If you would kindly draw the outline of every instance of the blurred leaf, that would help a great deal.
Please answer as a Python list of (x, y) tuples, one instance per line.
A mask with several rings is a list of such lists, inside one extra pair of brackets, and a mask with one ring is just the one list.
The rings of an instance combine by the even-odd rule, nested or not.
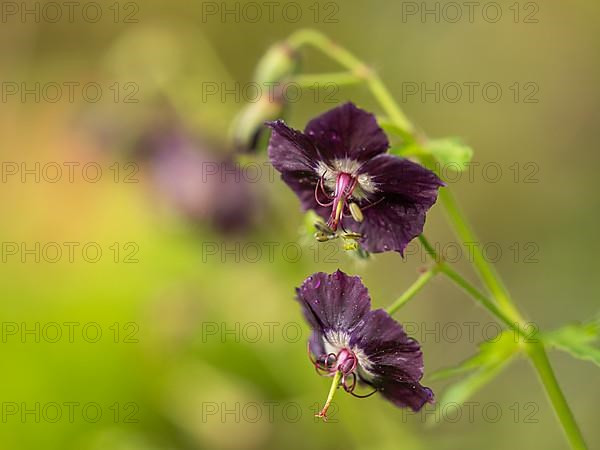
[(403, 157), (415, 157), (421, 160), (421, 162), (432, 170), (440, 173), (440, 168), (449, 169), (457, 171), (463, 171), (472, 158), (474, 153), (471, 147), (465, 144), (458, 137), (449, 137), (451, 138), (438, 139), (427, 141), (424, 145), (420, 145), (413, 142), (390, 149), (390, 153)]
[(411, 134), (397, 126), (388, 119), (384, 118), (378, 118), (378, 123), (383, 130), (388, 134), (392, 134), (402, 138), (406, 142), (413, 142), (414, 138)]
[(467, 377), (452, 385), (445, 390), (439, 403), (440, 408), (451, 403), (462, 404), (470, 398), (481, 388), (487, 384), (499, 374), (501, 370), (508, 362), (510, 358), (493, 362), (480, 367), (479, 369)]
[(493, 341), (486, 341), (479, 345), (479, 353), (464, 361), (457, 366), (438, 370), (428, 378), (432, 381), (443, 380), (467, 372), (487, 366), (495, 365), (509, 359), (516, 351), (518, 347), (518, 343), (516, 342), (513, 330), (506, 330)]
[(473, 156), (473, 152), (472, 148), (465, 144), (457, 137), (452, 137), (448, 138), (431, 140), (426, 143), (425, 148), (425, 152), (432, 154), (443, 167), (448, 167), (457, 171), (462, 171), (471, 160)]
[(570, 324), (558, 329), (544, 335), (544, 341), (551, 346), (564, 351), (576, 358), (593, 362), (600, 367), (600, 348), (591, 344), (600, 339), (600, 318), (584, 324)]
[(404, 157), (412, 157), (410, 156), (419, 157), (428, 156), (424, 149), (415, 144), (410, 144), (401, 146), (397, 147), (394, 147), (389, 150), (389, 153), (399, 156)]
[(487, 341), (481, 344), (479, 353), (453, 368), (444, 369), (435, 373), (431, 379), (439, 380), (472, 371), (468, 376), (453, 384), (446, 389), (437, 405), (439, 409), (451, 404), (463, 404), (481, 388), (495, 378), (511, 359), (518, 349), (518, 344), (514, 338), (514, 332), (506, 329), (495, 341)]

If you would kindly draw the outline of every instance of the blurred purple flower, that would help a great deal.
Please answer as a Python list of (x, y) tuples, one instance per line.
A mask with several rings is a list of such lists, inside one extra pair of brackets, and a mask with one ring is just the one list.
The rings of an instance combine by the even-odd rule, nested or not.
[[(353, 394), (358, 380), (375, 388), (372, 393), (379, 392), (396, 406), (409, 407), (416, 412), (427, 402), (433, 403), (433, 392), (419, 383), (423, 375), (423, 359), (419, 343), (406, 335), (401, 325), (395, 321), (383, 309), (372, 310), (368, 291), (357, 276), (349, 276), (339, 270), (330, 275), (320, 272), (308, 277), (297, 291), (297, 299), (302, 307), (304, 315), (313, 330), (309, 343), (309, 351), (315, 358), (313, 362), (319, 374), (332, 377), (336, 375), (341, 376), (340, 384), (346, 392)], [(327, 403), (319, 415), (326, 418)]]
[(281, 174), (282, 178), (298, 196), (305, 210), (313, 210), (327, 221), (328, 227), (334, 234), (339, 227), (360, 234), (360, 242), (365, 249), (371, 252), (396, 251), (402, 253), (407, 244), (422, 232), (427, 210), (436, 202), (438, 189), (445, 184), (432, 172), (411, 161), (386, 154), (389, 144), (386, 136), (378, 125), (374, 116), (349, 102), (312, 120), (307, 124), (304, 133), (290, 128), (281, 120), (269, 123), (272, 133), (269, 145), (269, 156), (273, 165)]
[(146, 161), (151, 179), (159, 194), (164, 198), (182, 215), (195, 223), (209, 223), (219, 231), (226, 233), (244, 231), (254, 223), (259, 205), (257, 186), (245, 177), (243, 172), (233, 160), (214, 151), (212, 146), (198, 141), (177, 127), (161, 127), (144, 135), (137, 147), (138, 156)]

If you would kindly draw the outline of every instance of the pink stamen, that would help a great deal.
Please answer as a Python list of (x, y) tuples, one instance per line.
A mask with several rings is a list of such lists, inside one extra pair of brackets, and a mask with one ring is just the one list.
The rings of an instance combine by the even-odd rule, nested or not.
[(334, 201), (334, 200), (331, 201), (327, 203), (323, 203), (319, 200), (318, 196), (318, 192), (319, 184), (322, 183), (322, 179), (321, 178), (321, 182), (317, 183), (317, 184), (315, 187), (314, 196), (316, 203), (320, 205), (320, 206), (327, 207), (332, 205)]

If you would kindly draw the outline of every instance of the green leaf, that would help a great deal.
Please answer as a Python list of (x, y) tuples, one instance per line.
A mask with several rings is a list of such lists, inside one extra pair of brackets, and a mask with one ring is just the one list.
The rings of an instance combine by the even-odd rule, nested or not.
[(472, 148), (465, 144), (458, 138), (451, 137), (450, 138), (438, 139), (428, 141), (425, 145), (424, 150), (434, 156), (439, 163), (445, 168), (449, 168), (457, 171), (461, 171), (465, 169), (467, 163), (470, 162), (473, 156), (473, 152)]
[(479, 352), (456, 367), (441, 370), (433, 374), (430, 380), (440, 380), (469, 372), (468, 376), (451, 385), (445, 390), (437, 404), (438, 409), (443, 410), (447, 405), (464, 403), (480, 389), (495, 378), (517, 352), (520, 347), (513, 330), (506, 330), (493, 341), (487, 341), (481, 344)]
[(583, 324), (570, 324), (546, 334), (543, 337), (545, 343), (551, 346), (564, 351), (579, 359), (590, 361), (600, 366), (600, 347), (591, 344), (600, 339), (600, 320), (597, 320)]
[(403, 145), (392, 147), (389, 153), (403, 157), (415, 157), (421, 161), (427, 167), (439, 173), (447, 170), (462, 171), (466, 168), (466, 164), (471, 161), (473, 154), (472, 148), (462, 142), (459, 138), (451, 137), (452, 138), (437, 139), (428, 141), (423, 145), (409, 142)]
[(405, 142), (414, 142), (414, 137), (410, 133), (404, 130), (385, 118), (378, 118), (378, 123), (381, 128), (389, 135), (390, 134), (395, 135), (401, 138)]
[(439, 403), (440, 407), (450, 404), (461, 404), (465, 402), (475, 394), (480, 389), (495, 378), (509, 361), (510, 358), (500, 361), (496, 361), (482, 366), (477, 370), (468, 376), (448, 387), (444, 392)]
[(424, 156), (428, 156), (428, 153), (425, 152), (423, 148), (415, 144), (410, 144), (397, 147), (392, 147), (389, 151), (391, 154), (403, 157), (415, 157), (420, 158)]
[(429, 380), (436, 381), (445, 379), (489, 365), (493, 365), (508, 359), (518, 350), (518, 340), (513, 330), (504, 330), (497, 338), (492, 341), (486, 341), (480, 344), (478, 353), (454, 367), (442, 369), (435, 372), (429, 377)]

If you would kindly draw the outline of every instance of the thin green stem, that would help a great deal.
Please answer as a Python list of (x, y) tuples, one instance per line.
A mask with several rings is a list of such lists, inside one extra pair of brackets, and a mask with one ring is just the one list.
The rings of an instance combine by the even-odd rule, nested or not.
[(414, 129), (411, 123), (396, 103), (387, 88), (376, 73), (362, 61), (347, 50), (339, 46), (328, 37), (314, 30), (308, 29), (304, 29), (291, 34), (286, 43), (294, 49), (298, 50), (305, 45), (309, 45), (319, 50), (338, 63), (349, 70), (357, 76), (364, 79), (372, 93), (394, 124), (407, 133), (412, 133)]
[(448, 265), (445, 261), (441, 260), (434, 248), (423, 234), (418, 237), (421, 244), (432, 258), (437, 261), (437, 266), (440, 272), (453, 281), (476, 300), (485, 308), (506, 325), (522, 334), (524, 333), (519, 324), (513, 321), (500, 310), (493, 301), (487, 297), (458, 273)]
[(422, 273), (412, 285), (395, 301), (385, 310), (391, 315), (395, 313), (399, 309), (403, 306), (419, 292), (429, 281), (433, 279), (440, 269), (439, 265), (435, 265), (426, 271)]
[(421, 244), (425, 249), (428, 254), (437, 262), (441, 262), (441, 261), (435, 249), (430, 243), (424, 235), (425, 234), (419, 234), (418, 238)]
[(379, 77), (375, 72), (371, 72), (371, 76), (367, 78), (367, 83), (372, 93), (391, 120), (406, 134), (412, 134), (414, 131), (414, 127), (397, 105), (387, 88)]
[(309, 74), (300, 74), (290, 78), (287, 82), (288, 83), (297, 85), (303, 88), (314, 88), (327, 87), (328, 85), (335, 84), (339, 86), (359, 84), (365, 80), (351, 72), (333, 72), (331, 73)]
[(528, 353), (533, 364), (545, 388), (547, 394), (554, 408), (556, 414), (573, 449), (578, 450), (586, 450), (587, 447), (582, 434), (564, 395), (559, 385), (543, 345), (539, 344), (529, 344)]
[(490, 299), (478, 290), (464, 278), (454, 270), (447, 265), (443, 265), (441, 272), (455, 283), (476, 300), (502, 322), (510, 328), (520, 332), (520, 333), (524, 333), (518, 323), (512, 320)]
[(473, 255), (473, 263), (480, 277), (500, 306), (513, 321), (521, 323), (525, 321), (511, 300), (510, 295), (493, 268), (487, 261), (484, 256), (480, 245), (472, 245), (479, 242), (469, 224), (463, 216), (453, 195), (447, 188), (440, 190), (439, 198), (444, 208), (457, 236), (463, 241), (463, 244), (468, 245), (474, 248)]
[(300, 29), (289, 36), (286, 42), (292, 49), (299, 50), (304, 46), (308, 45), (312, 46), (322, 52), (335, 61), (351, 70), (355, 70), (365, 66), (360, 59), (344, 48), (339, 46), (327, 36), (313, 29)]

